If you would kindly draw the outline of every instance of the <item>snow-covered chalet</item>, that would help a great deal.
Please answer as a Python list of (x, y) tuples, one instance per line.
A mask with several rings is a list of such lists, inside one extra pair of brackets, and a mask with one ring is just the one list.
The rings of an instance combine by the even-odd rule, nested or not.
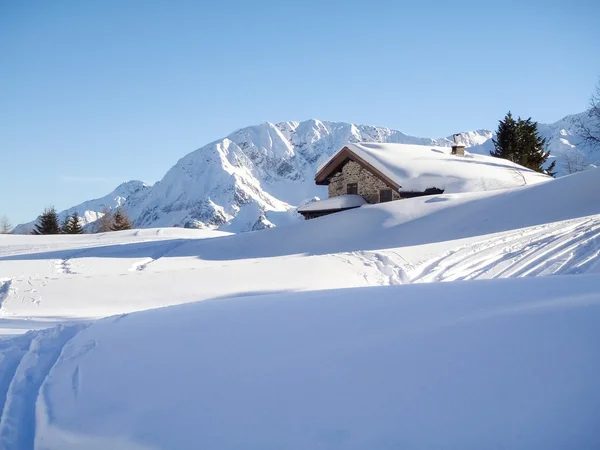
[(546, 175), (532, 171), (509, 161), (489, 156), (467, 153), (460, 135), (455, 135), (454, 144), (450, 147), (381, 143), (349, 143), (335, 153), (320, 166), (315, 177), (316, 184), (328, 186), (328, 199), (316, 201), (300, 207), (297, 212), (309, 219), (366, 205), (422, 196), (461, 192), (483, 191), (516, 187), (548, 180)]

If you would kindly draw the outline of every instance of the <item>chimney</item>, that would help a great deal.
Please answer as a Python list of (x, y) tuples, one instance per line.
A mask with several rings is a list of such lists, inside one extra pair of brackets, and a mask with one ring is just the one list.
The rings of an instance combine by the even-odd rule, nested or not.
[(452, 150), (452, 155), (463, 156), (464, 156), (465, 145), (463, 141), (463, 138), (461, 134), (454, 134), (453, 136), (453, 140), (454, 142), (451, 148)]

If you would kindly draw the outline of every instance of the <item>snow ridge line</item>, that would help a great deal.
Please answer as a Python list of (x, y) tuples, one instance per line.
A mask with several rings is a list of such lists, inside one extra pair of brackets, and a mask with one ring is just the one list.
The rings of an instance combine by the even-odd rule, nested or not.
[[(87, 324), (78, 324), (76, 325), (60, 325), (56, 327), (35, 332), (31, 332), (26, 335), (30, 338), (30, 344), (26, 351), (22, 352), (22, 358), (13, 358), (12, 362), (16, 367), (4, 395), (5, 400), (0, 419), (0, 447), (4, 450), (24, 450), (33, 449), (36, 430), (36, 406), (43, 384), (62, 353), (64, 346), (82, 330), (88, 326)], [(2, 370), (5, 379), (11, 373), (3, 365)]]

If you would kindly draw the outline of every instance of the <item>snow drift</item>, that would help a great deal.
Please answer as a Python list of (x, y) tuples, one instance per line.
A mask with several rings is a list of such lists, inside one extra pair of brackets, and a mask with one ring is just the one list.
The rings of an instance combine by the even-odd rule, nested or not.
[(600, 169), (591, 169), (585, 172), (547, 182), (515, 189), (461, 194), (445, 194), (408, 199), (374, 205), (369, 205), (289, 226), (256, 233), (235, 235), (219, 241), (211, 240), (198, 241), (187, 247), (178, 249), (174, 254), (193, 254), (203, 259), (230, 259), (268, 257), (306, 253), (311, 254), (321, 254), (414, 246), (486, 235), (588, 216), (600, 214)]
[(268, 448), (304, 449), (491, 448), (594, 448), (600, 445), (597, 423), (600, 412), (599, 362), (596, 344), (600, 338), (600, 276), (576, 277), (571, 284), (556, 278), (420, 285), (276, 295), (205, 302), (107, 319), (82, 331), (63, 348), (61, 356), (44, 381), (36, 402), (37, 423), (20, 422), (19, 428), (36, 428), (35, 448), (64, 449), (111, 448), (209, 448), (213, 449)]

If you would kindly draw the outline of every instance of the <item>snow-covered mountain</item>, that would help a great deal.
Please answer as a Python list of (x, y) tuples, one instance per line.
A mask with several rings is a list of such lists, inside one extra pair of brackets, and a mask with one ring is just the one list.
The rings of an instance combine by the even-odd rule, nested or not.
[[(68, 215), (77, 212), (81, 219), (82, 225), (87, 225), (92, 223), (102, 216), (104, 210), (111, 210), (123, 206), (132, 195), (140, 195), (151, 187), (141, 181), (133, 180), (121, 184), (110, 193), (103, 197), (87, 201), (80, 204), (59, 212), (58, 215), (61, 222)], [(17, 225), (13, 231), (14, 234), (26, 234), (30, 233), (38, 219), (24, 224)]]
[[(128, 201), (126, 206), (138, 227), (163, 226), (212, 227), (234, 232), (255, 230), (284, 224), (298, 219), (294, 208), (308, 198), (326, 196), (326, 188), (314, 184), (314, 176), (319, 165), (347, 142), (379, 142), (450, 146), (450, 138), (434, 139), (414, 137), (387, 128), (314, 120), (301, 122), (266, 123), (241, 129), (220, 140), (216, 141), (185, 156), (150, 190), (142, 196), (135, 196)], [(491, 137), (490, 131), (481, 130), (463, 134), (465, 141), (469, 146), (483, 143)]]
[[(235, 232), (256, 230), (288, 223), (299, 219), (294, 208), (307, 199), (327, 196), (326, 187), (314, 185), (314, 176), (319, 165), (347, 142), (374, 142), (450, 146), (452, 142), (451, 136), (437, 139), (415, 137), (388, 128), (327, 121), (309, 120), (301, 122), (266, 123), (241, 129), (222, 139), (213, 142), (183, 157), (169, 170), (161, 181), (150, 187), (136, 181), (123, 184), (109, 195), (68, 209), (78, 211), (88, 223), (96, 219), (105, 207), (125, 206), (136, 227), (158, 227), (175, 226), (195, 228), (214, 228)], [(566, 161), (580, 168), (599, 161), (600, 155), (581, 145), (577, 136), (577, 120), (586, 113), (566, 117), (555, 123), (539, 125), (540, 133), (547, 139), (552, 155), (558, 159), (557, 168), (560, 176), (567, 173)], [(492, 147), (492, 131), (484, 129), (462, 133), (463, 140), (471, 153), (488, 154)], [(33, 224), (29, 223), (17, 227), (15, 232), (26, 232)]]

